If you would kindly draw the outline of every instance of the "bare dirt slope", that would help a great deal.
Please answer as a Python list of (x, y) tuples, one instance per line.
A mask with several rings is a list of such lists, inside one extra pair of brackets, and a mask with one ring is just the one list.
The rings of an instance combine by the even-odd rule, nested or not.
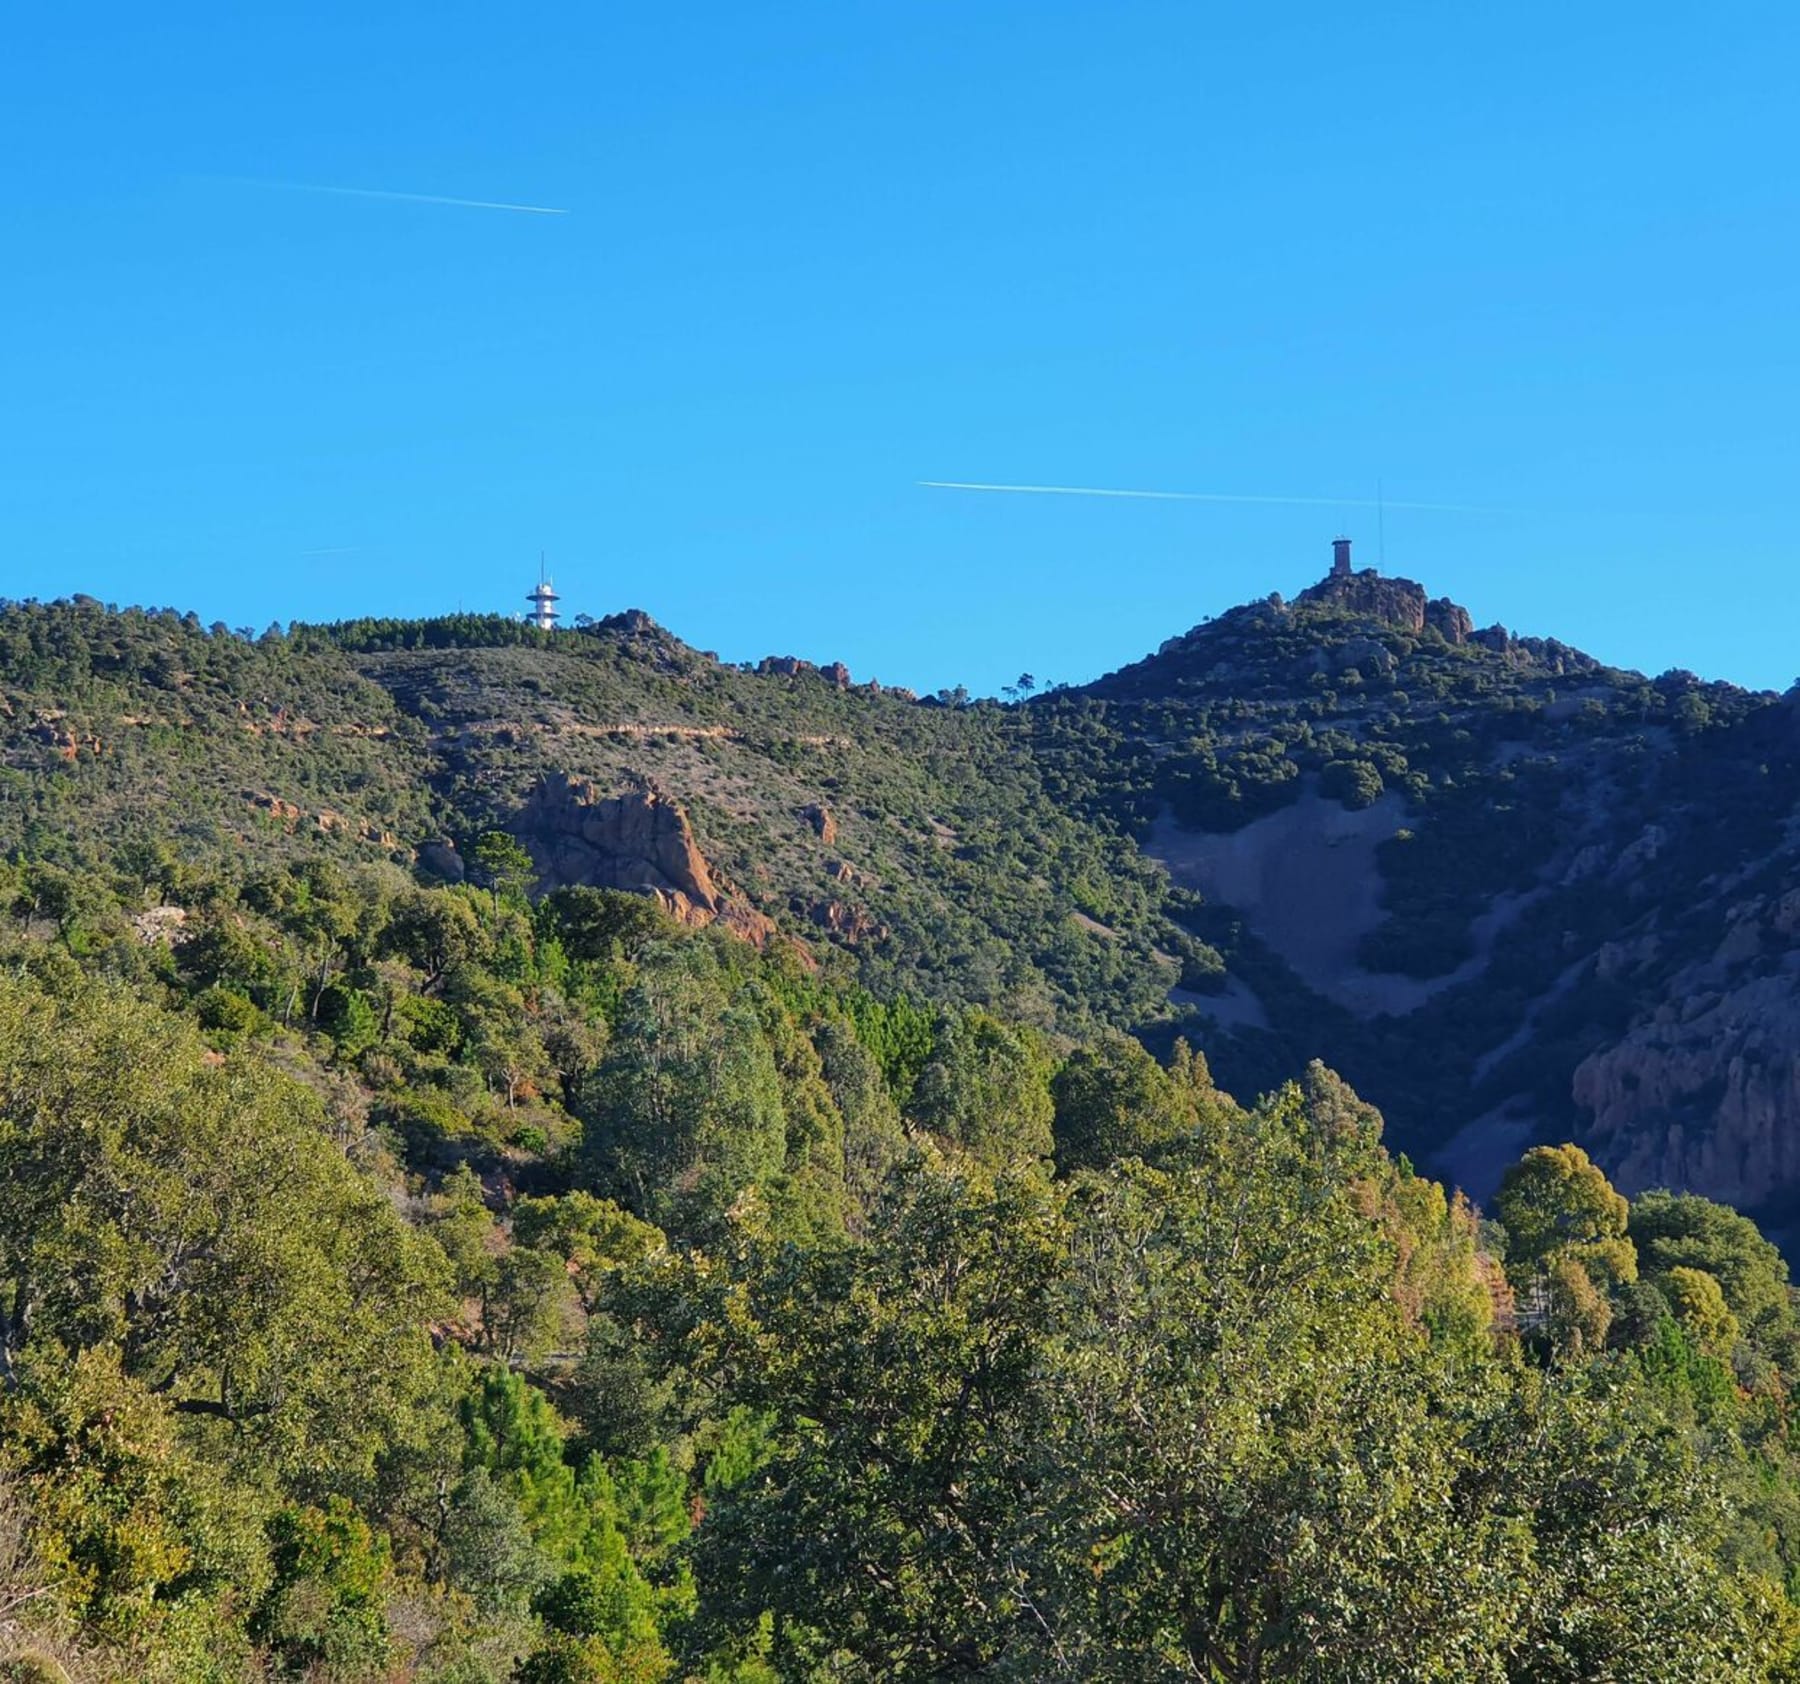
[(1243, 912), (1255, 932), (1313, 989), (1363, 1016), (1414, 1011), (1433, 987), (1405, 977), (1371, 974), (1357, 963), (1358, 944), (1383, 920), (1382, 882), (1376, 848), (1407, 821), (1403, 799), (1391, 793), (1356, 811), (1310, 791), (1288, 806), (1227, 834), (1182, 831), (1166, 814), (1158, 818), (1145, 849), (1165, 866), (1176, 883)]

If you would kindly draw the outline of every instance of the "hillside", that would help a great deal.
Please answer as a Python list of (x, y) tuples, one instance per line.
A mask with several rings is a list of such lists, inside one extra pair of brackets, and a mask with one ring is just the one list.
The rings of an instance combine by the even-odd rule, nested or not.
[(1253, 1088), (1297, 1056), (1321, 1056), (1381, 1102), (1403, 1143), (1480, 1193), (1521, 1146), (1546, 1138), (1584, 1138), (1627, 1186), (1684, 1185), (1775, 1214), (1793, 1194), (1800, 1090), (1795, 933), (1800, 897), (1800, 703), (1671, 673), (1655, 680), (1609, 668), (1557, 642), (1473, 628), (1465, 611), (1412, 584), (1361, 573), (1227, 613), (1077, 694), (1034, 703), (1034, 750), (1053, 788), (1084, 809), (1113, 815), (1206, 906), (1187, 922), (1226, 956), (1230, 987), (1219, 1002), (1195, 1002), (1216, 1027), (1204, 1041), (1227, 1077)]
[(1161, 913), (1161, 877), (1107, 820), (1065, 810), (1047, 796), (1016, 722), (1003, 708), (926, 705), (787, 659), (747, 673), (687, 647), (639, 614), (549, 636), (494, 618), (310, 628), (254, 641), (180, 617), (80, 603), (15, 606), (0, 613), (0, 848), (70, 865), (108, 862), (123, 845), (155, 838), (193, 859), (387, 861), (460, 876), (456, 848), (488, 828), (516, 829), (547, 857), (556, 835), (532, 836), (541, 781), (589, 780), (600, 794), (660, 791), (681, 808), (702, 858), (748, 929), (772, 924), (871, 986), (955, 1002), (984, 1001), (1046, 1026), (1155, 1020), (1172, 982), (1218, 961)]
[(1532, 1141), (1581, 1138), (1629, 1190), (1667, 1183), (1731, 1200), (1781, 1222), (1800, 1183), (1800, 998), (1792, 941), (1800, 922), (1800, 704), (1674, 673), (1654, 679), (1605, 667), (1565, 644), (1486, 629), (1415, 584), (1360, 572), (1224, 613), (1094, 684), (1009, 705), (912, 698), (791, 657), (727, 666), (634, 613), (548, 635), (498, 619), (348, 623), (250, 639), (177, 616), (74, 602), (0, 612), (0, 848), (75, 866), (155, 841), (193, 859), (386, 861), (439, 881), (462, 877), (473, 838), (497, 827), (522, 838), (545, 888), (574, 881), (652, 891), (685, 920), (798, 942), (810, 961), (883, 994), (979, 1005), (1067, 1034), (1103, 1023), (1204, 1046), (1228, 1087), (1254, 1093), (1320, 1056), (1382, 1106), (1397, 1144), (1479, 1194)]
[[(881, 690), (788, 657), (729, 667), (634, 614), (548, 636), (500, 619), (349, 623), (252, 636), (87, 601), (0, 609), (0, 1678), (85, 1684), (805, 1684), (1056, 1678), (1784, 1684), (1800, 1665), (1800, 1304), (1779, 1249), (1729, 1205), (1643, 1183), (1713, 1184), (1757, 1164), (1763, 1205), (1779, 1210), (1792, 1118), (1795, 710), (1771, 697), (1608, 671), (1564, 647), (1481, 633), (1415, 586), (1361, 574), (1224, 615), (1096, 685), (1007, 706)], [(1432, 1150), (1491, 1192), (1478, 1207), (1416, 1166)], [(1580, 1129), (1626, 1188), (1576, 1145), (1523, 1146)]]

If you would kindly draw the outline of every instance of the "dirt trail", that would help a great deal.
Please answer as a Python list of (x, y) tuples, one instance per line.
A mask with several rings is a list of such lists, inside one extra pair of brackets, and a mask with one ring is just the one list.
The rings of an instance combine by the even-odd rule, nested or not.
[(492, 719), (454, 725), (444, 734), (453, 737), (481, 737), (529, 730), (549, 736), (607, 739), (653, 740), (657, 739), (710, 740), (755, 745), (765, 740), (785, 742), (811, 747), (853, 747), (853, 740), (835, 733), (801, 733), (765, 739), (757, 733), (730, 726), (631, 722), (590, 723), (566, 717), (534, 720), (523, 724), (514, 720)]

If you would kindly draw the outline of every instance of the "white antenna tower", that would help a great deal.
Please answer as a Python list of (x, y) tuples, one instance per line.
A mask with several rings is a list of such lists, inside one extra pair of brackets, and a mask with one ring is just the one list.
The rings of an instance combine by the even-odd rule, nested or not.
[(532, 606), (527, 618), (536, 629), (546, 632), (554, 630), (561, 616), (556, 604), (560, 599), (552, 586), (546, 571), (544, 552), (540, 551), (540, 575), (538, 583), (534, 590), (528, 593), (526, 599)]

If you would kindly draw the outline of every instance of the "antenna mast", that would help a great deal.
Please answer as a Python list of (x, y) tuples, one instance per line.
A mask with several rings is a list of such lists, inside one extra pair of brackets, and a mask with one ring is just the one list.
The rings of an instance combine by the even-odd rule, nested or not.
[(561, 616), (556, 606), (559, 599), (548, 579), (544, 552), (540, 551), (540, 579), (535, 589), (527, 595), (526, 599), (532, 606), (527, 618), (540, 631), (553, 631)]

